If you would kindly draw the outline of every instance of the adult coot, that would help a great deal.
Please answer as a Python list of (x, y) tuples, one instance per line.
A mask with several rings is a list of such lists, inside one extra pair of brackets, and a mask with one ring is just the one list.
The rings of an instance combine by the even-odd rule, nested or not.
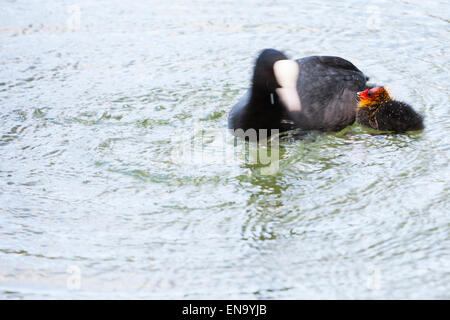
[(366, 83), (368, 77), (350, 62), (340, 57), (328, 56), (311, 56), (295, 60), (289, 60), (286, 55), (279, 51), (272, 49), (265, 49), (259, 55), (255, 64), (251, 87), (232, 109), (228, 119), (228, 126), (234, 133), (254, 129), (258, 132), (261, 129), (279, 129), (279, 132), (298, 128), (304, 130), (338, 131), (355, 122), (357, 102), (358, 102), (356, 93), (367, 88)]
[(359, 101), (357, 109), (357, 122), (365, 126), (378, 130), (398, 132), (402, 132), (420, 130), (424, 129), (423, 121), (423, 117), (414, 110), (411, 106), (406, 103), (392, 99), (387, 90), (383, 87), (376, 87), (370, 88), (358, 93)]

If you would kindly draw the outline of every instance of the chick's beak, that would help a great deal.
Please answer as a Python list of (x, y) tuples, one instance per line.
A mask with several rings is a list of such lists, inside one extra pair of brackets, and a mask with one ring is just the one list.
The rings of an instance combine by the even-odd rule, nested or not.
[(370, 89), (367, 89), (364, 91), (357, 92), (357, 97), (360, 99), (368, 98), (369, 90)]

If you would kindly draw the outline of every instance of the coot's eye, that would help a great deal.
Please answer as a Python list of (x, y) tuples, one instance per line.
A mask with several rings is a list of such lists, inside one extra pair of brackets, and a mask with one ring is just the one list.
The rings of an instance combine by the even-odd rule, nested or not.
[(369, 97), (372, 97), (373, 94), (369, 91), (368, 94)]

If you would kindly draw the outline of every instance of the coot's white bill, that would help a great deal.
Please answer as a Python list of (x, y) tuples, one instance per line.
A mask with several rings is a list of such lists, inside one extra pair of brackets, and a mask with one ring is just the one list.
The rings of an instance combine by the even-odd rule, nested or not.
[(297, 82), (299, 74), (299, 65), (296, 61), (290, 60), (279, 60), (273, 65), (274, 73), (275, 77), (278, 83), (282, 87), (275, 89), (278, 95), (289, 111), (301, 111), (301, 103), (300, 98), (298, 94), (297, 87)]

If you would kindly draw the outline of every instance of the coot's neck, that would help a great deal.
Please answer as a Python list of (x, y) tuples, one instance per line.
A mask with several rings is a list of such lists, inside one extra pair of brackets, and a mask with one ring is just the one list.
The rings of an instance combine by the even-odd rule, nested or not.
[(253, 87), (249, 105), (250, 105), (256, 108), (279, 108), (279, 100), (278, 96), (275, 92), (275, 91), (272, 92), (266, 89), (267, 88), (262, 89), (262, 88)]

